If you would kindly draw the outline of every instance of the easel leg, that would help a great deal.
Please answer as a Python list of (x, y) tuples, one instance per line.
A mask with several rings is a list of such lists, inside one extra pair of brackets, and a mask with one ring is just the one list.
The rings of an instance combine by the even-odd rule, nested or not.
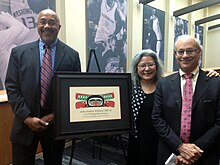
[(72, 161), (74, 153), (76, 141), (76, 139), (72, 139), (72, 147), (70, 159), (69, 165), (72, 165)]

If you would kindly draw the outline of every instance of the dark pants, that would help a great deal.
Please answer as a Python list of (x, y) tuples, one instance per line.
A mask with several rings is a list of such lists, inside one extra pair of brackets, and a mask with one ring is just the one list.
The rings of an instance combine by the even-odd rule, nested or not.
[(12, 144), (12, 151), (13, 165), (34, 165), (35, 163), (35, 158), (37, 147), (39, 142), (41, 143), (42, 151), (43, 151), (44, 165), (62, 165), (62, 158), (64, 149), (65, 141), (66, 140), (54, 140), (54, 138), (46, 136), (46, 134), (44, 133), (39, 133), (38, 135), (37, 133), (30, 145), (21, 145), (13, 143)]

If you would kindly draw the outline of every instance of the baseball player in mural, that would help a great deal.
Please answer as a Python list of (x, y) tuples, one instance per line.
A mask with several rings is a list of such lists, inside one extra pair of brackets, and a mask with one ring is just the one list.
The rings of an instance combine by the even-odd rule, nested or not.
[[(90, 48), (93, 47), (95, 48), (98, 60), (101, 70), (101, 72), (112, 72), (112, 70), (105, 70), (108, 68), (112, 68), (110, 67), (106, 67), (107, 64), (103, 64), (106, 62), (103, 62), (104, 58), (103, 57), (110, 48), (109, 44), (110, 45), (109, 41), (112, 41), (111, 37), (116, 37), (116, 47), (120, 46), (120, 48), (116, 48), (116, 50), (122, 51), (119, 53), (126, 53), (124, 45), (128, 45), (126, 43), (126, 26), (127, 8), (126, 10), (127, 1), (125, 0), (89, 0), (87, 1), (88, 9), (88, 16), (89, 26), (93, 23), (93, 31), (91, 31), (91, 27), (88, 28), (90, 29), (88, 36), (89, 40), (88, 44)], [(115, 61), (110, 60), (111, 64), (110, 63), (107, 65), (113, 65), (118, 69), (114, 69), (114, 72), (122, 72), (126, 69), (124, 63), (119, 60), (121, 60), (125, 61), (124, 57), (126, 56), (123, 54), (123, 58), (121, 57), (115, 58)], [(123, 45), (117, 45), (117, 43), (123, 43)], [(91, 17), (91, 13), (93, 13), (93, 18)], [(94, 18), (98, 18), (95, 21)], [(90, 38), (95, 38), (93, 39)], [(122, 68), (121, 70), (119, 69)]]
[(0, 0), (0, 32), (1, 36), (0, 41), (1, 46), (0, 49), (0, 80), (3, 86), (3, 89), (5, 89), (5, 85), (4, 85), (6, 73), (11, 51), (12, 48), (18, 45), (24, 44), (38, 39), (39, 37), (38, 32), (37, 34), (36, 26), (37, 14), (43, 9), (50, 8), (54, 9), (55, 7), (55, 0), (52, 0), (53, 2), (50, 0)]

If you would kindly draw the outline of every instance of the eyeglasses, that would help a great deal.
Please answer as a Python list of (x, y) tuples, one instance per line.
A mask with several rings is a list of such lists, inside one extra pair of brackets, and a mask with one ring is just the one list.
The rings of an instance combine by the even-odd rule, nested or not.
[(197, 49), (188, 49), (186, 50), (181, 50), (175, 51), (176, 54), (181, 56), (185, 54), (184, 53), (185, 51), (187, 55), (192, 55), (195, 51), (196, 53)]
[(143, 63), (138, 65), (139, 69), (141, 69), (141, 70), (146, 68), (147, 67), (151, 69), (157, 64), (155, 63)]
[(52, 19), (47, 20), (45, 19), (41, 19), (39, 22), (39, 24), (45, 26), (47, 23), (49, 26), (53, 26), (57, 25), (57, 21)]

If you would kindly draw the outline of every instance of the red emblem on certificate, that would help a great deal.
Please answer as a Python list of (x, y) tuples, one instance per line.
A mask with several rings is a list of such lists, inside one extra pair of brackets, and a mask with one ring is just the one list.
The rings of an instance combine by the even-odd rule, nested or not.
[(77, 99), (75, 100), (80, 100), (75, 103), (75, 105), (76, 109), (88, 107), (115, 107), (115, 102), (111, 100), (114, 99), (114, 92), (110, 92), (112, 93), (101, 94), (99, 95), (95, 95), (80, 93), (76, 93), (75, 98)]

